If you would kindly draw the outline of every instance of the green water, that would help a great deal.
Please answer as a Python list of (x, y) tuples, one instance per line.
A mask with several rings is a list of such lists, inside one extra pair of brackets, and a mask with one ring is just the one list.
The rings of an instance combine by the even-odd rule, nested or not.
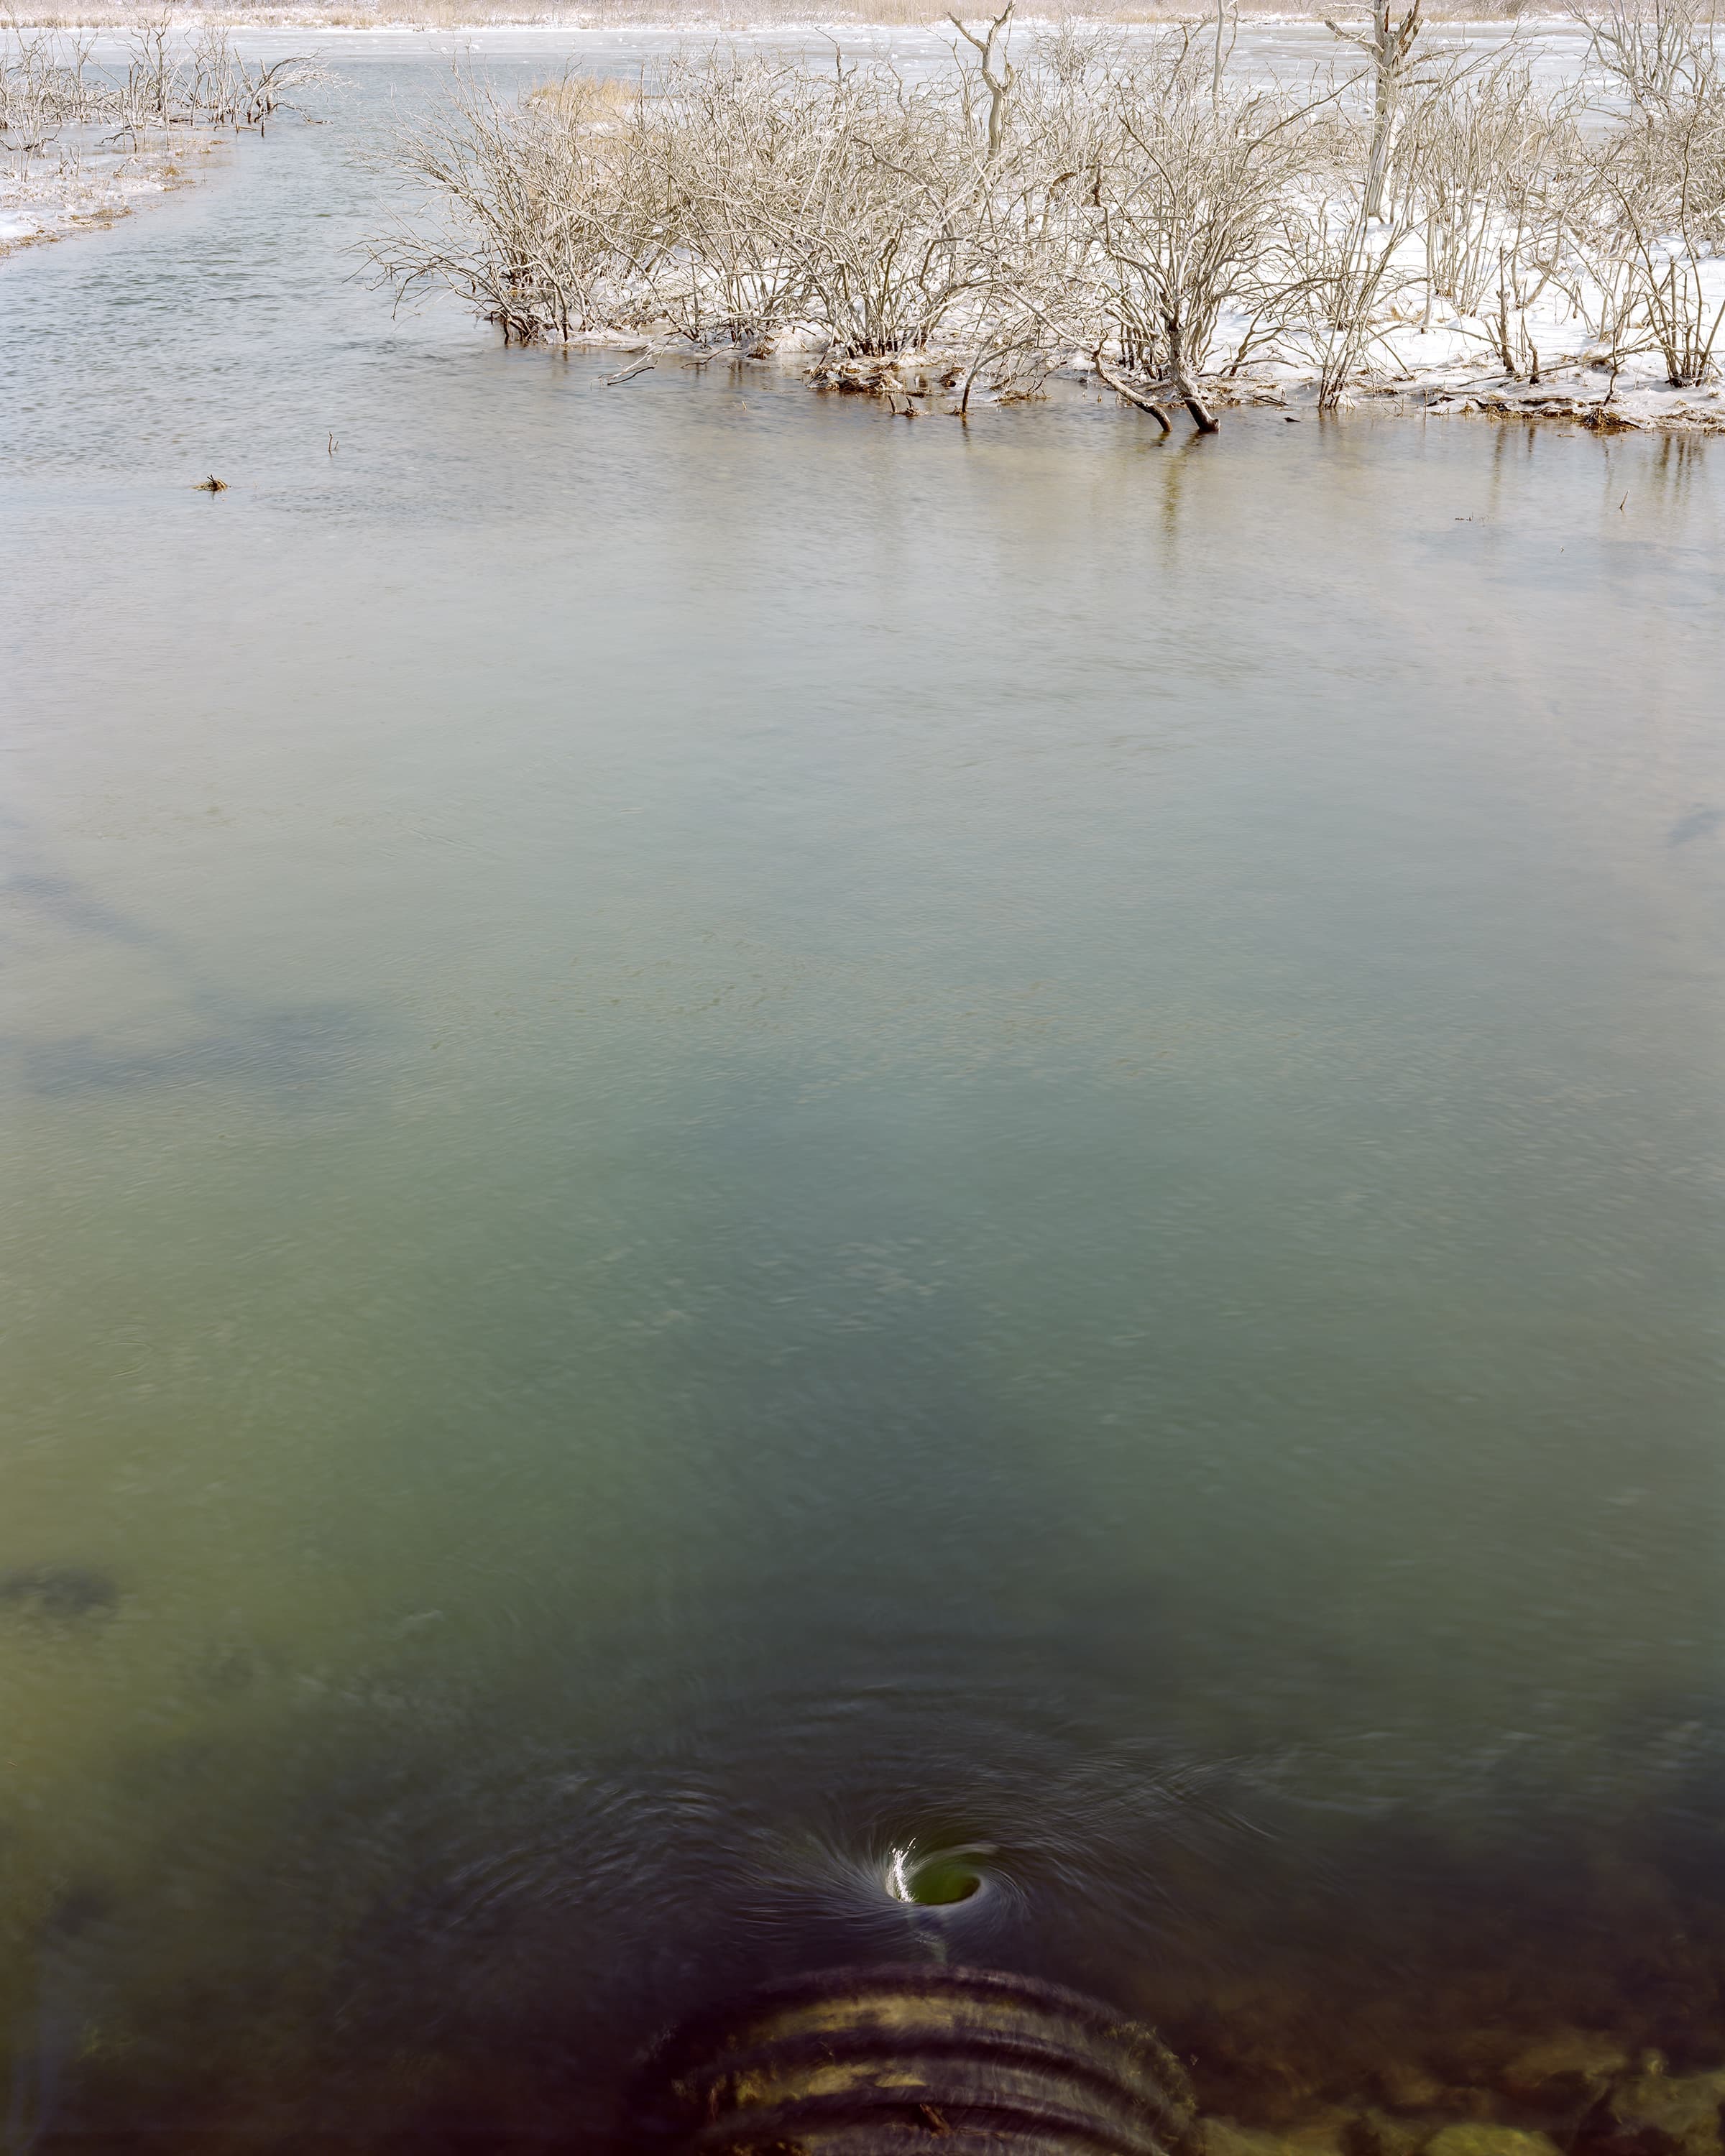
[[(1190, 449), (1087, 401), (916, 427), (761, 374), (659, 372), (607, 392), (597, 363), (504, 352), (452, 311), (400, 322), (347, 278), (380, 182), (347, 158), (354, 126), (435, 85), (436, 60), (350, 59), (326, 130), (281, 130), (208, 186), (121, 228), (0, 269), (0, 638), (6, 726), (6, 1411), (0, 1495), (0, 1975), (18, 2146), (597, 2143), (630, 2056), (663, 2020), (740, 1983), (807, 1965), (941, 1950), (1073, 1979), (1161, 2020), (1241, 2109), (1292, 2056), (1335, 2085), (1489, 2023), (1584, 2020), (1716, 2064), (1720, 1937), (1720, 566), (1725, 466), (1713, 445), (1243, 413)], [(912, 1916), (887, 1887), (893, 1851), (974, 1850), (987, 1891)]]

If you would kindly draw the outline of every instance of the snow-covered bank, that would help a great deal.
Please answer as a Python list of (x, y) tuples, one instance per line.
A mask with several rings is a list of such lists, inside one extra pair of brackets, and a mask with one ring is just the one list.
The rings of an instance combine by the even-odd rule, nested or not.
[(0, 256), (28, 246), (64, 238), (80, 231), (106, 228), (132, 211), (195, 179), (221, 141), (214, 135), (182, 132), (173, 141), (122, 152), (93, 144), (76, 148), (57, 147), (49, 154), (15, 154), (0, 164)]
[[(1339, 406), (1397, 403), (1427, 414), (1580, 419), (1593, 427), (1725, 430), (1725, 396), (1713, 364), (1697, 370), (1702, 378), (1674, 384), (1669, 362), (1645, 325), (1613, 344), (1598, 332), (1610, 315), (1610, 295), (1582, 274), (1563, 286), (1552, 280), (1522, 309), (1469, 316), (1435, 299), (1423, 306), (1416, 241), (1396, 250), (1403, 288), (1368, 324), (1364, 360), (1337, 400)], [(1252, 367), (1247, 397), (1297, 403), (1316, 397), (1320, 369), (1315, 359), (1294, 352)], [(1695, 281), (1694, 313), (1702, 336), (1725, 320), (1725, 258), (1698, 254), (1688, 264)]]
[[(1459, 361), (1443, 367), (1410, 367), (1405, 373), (1371, 375), (1351, 385), (1337, 402), (1341, 408), (1371, 406), (1438, 417), (1477, 416), (1497, 419), (1563, 419), (1599, 429), (1725, 432), (1725, 397), (1717, 382), (1676, 387), (1665, 378), (1656, 362), (1631, 362), (1619, 370), (1578, 360), (1543, 370), (1538, 381), (1480, 371), (1476, 364)], [(1316, 402), (1316, 377), (1295, 375), (1282, 382), (1266, 382), (1245, 392), (1250, 401), (1278, 401), (1293, 408)]]
[(99, 58), (94, 38), (9, 28), (0, 36), (0, 252), (111, 223), (141, 203), (193, 177), (216, 146), (245, 130), (262, 131), (291, 90), (320, 79), (318, 64), (298, 54), (255, 60), (241, 57), (224, 28), (171, 32), (165, 18), (136, 29), (116, 53)]
[[(1362, 371), (1330, 408), (1412, 418), (1465, 418), (1526, 422), (1561, 421), (1595, 431), (1725, 433), (1725, 387), (1717, 382), (1676, 388), (1664, 378), (1656, 358), (1637, 359), (1613, 370), (1580, 355), (1543, 367), (1538, 382), (1481, 367), (1475, 352), (1465, 352), (1445, 361), (1409, 359), (1404, 366)], [(1110, 386), (1076, 354), (1032, 389), (964, 391), (970, 355), (957, 349), (927, 350), (886, 357), (832, 360), (822, 356), (819, 336), (793, 332), (768, 348), (699, 350), (672, 337), (660, 343), (626, 333), (601, 332), (571, 338), (570, 347), (614, 352), (621, 364), (598, 386), (616, 386), (660, 367), (764, 365), (805, 377), (818, 389), (873, 396), (896, 417), (957, 417), (993, 405), (1089, 392), (1114, 402)], [(1205, 377), (1200, 384), (1207, 401), (1217, 409), (1275, 408), (1293, 419), (1319, 416), (1317, 368), (1288, 362), (1268, 362), (1230, 377)]]

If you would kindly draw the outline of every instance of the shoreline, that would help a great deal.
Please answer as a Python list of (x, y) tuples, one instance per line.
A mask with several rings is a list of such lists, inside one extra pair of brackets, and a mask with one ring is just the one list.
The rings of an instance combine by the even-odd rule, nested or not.
[[(769, 3), (735, 9), (707, 6), (667, 15), (660, 6), (562, 6), (552, 0), (536, 12), (488, 9), (480, 0), (424, 0), (417, 13), (387, 13), (347, 0), (313, 0), (313, 3), (230, 11), (218, 5), (176, 8), (177, 28), (218, 27), (243, 36), (305, 30), (341, 38), (482, 33), (664, 36), (719, 33), (742, 36), (820, 35), (833, 28), (932, 34), (947, 44), (953, 35), (938, 0), (898, 0), (896, 5), (841, 6), (825, 13), (811, 12), (803, 0), (778, 13)], [(1050, 31), (1064, 27), (1155, 30), (1214, 18), (1214, 9), (1147, 3), (1016, 16), (1017, 25), (1024, 31)], [(1423, 18), (1431, 29), (1502, 35), (1579, 35), (1577, 18), (1563, 13), (1505, 13), (1496, 5), (1487, 12), (1435, 12)], [(141, 4), (105, 7), (20, 10), (7, 17), (10, 28), (95, 34), (130, 30), (147, 18)], [(1246, 0), (1230, 11), (1250, 28), (1325, 32), (1325, 19), (1320, 10), (1255, 5)]]
[(206, 162), (227, 140), (219, 132), (186, 131), (174, 141), (125, 153), (75, 153), (52, 171), (0, 173), (0, 264), (34, 248), (112, 228), (117, 223), (203, 178)]
[[(1460, 418), (1562, 424), (1594, 434), (1725, 434), (1725, 383), (1676, 388), (1656, 377), (1656, 369), (1635, 377), (1575, 361), (1553, 364), (1534, 383), (1455, 361), (1404, 376), (1378, 371), (1363, 375), (1343, 393), (1338, 412), (1414, 419)], [(598, 331), (531, 347), (546, 353), (611, 354), (627, 362), (617, 374), (596, 380), (593, 388), (619, 387), (664, 366), (703, 371), (714, 363), (770, 368), (819, 393), (870, 397), (905, 418), (960, 418), (957, 385), (945, 378), (963, 371), (963, 356), (937, 350), (842, 362), (828, 371), (814, 344), (783, 339), (771, 351), (672, 346), (629, 332)], [(1200, 387), (1216, 410), (1276, 409), (1291, 422), (1327, 421), (1339, 416), (1318, 408), (1317, 372), (1267, 362), (1250, 375), (1202, 377)], [(1088, 393), (1131, 408), (1081, 358), (1052, 370), (1040, 390), (1003, 396), (979, 392), (970, 399), (973, 412)], [(1176, 434), (1184, 430), (1177, 407), (1169, 405)]]

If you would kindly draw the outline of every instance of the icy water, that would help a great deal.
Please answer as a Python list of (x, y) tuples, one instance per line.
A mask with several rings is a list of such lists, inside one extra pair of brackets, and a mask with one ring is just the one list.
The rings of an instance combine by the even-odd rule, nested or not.
[[(1162, 2020), (1217, 2103), (1264, 2118), (1411, 2060), (1455, 2077), (1482, 2041), (1579, 2020), (1715, 2065), (1722, 2003), (1720, 1316), (1722, 446), (1247, 413), (1195, 445), (1084, 400), (916, 426), (761, 373), (661, 372), (607, 391), (597, 362), (504, 352), (452, 307), (395, 322), (343, 251), (377, 213), (353, 126), (432, 90), (439, 59), (347, 46), (321, 128), (284, 125), (204, 185), (116, 230), (0, 269), (0, 648), (6, 718), (6, 1429), (0, 1509), (0, 1983), (18, 2148), (598, 2146), (631, 2055), (663, 2020), (752, 1979), (824, 1963), (938, 1953), (1062, 1976)], [(935, 1918), (891, 1898), (893, 1853), (981, 1843), (986, 1891)]]

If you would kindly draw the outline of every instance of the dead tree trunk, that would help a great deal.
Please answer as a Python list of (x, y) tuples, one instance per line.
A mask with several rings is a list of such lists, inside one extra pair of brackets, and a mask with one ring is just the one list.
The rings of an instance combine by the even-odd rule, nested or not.
[(1164, 322), (1168, 349), (1168, 372), (1180, 398), (1199, 434), (1214, 434), (1219, 431), (1219, 424), (1204, 400), (1188, 363), (1183, 321), (1170, 314), (1164, 314)]
[(980, 72), (991, 99), (988, 127), (988, 159), (990, 163), (998, 159), (1003, 142), (1005, 122), (1017, 73), (1012, 64), (1002, 56), (999, 73), (995, 68), (994, 44), (1012, 17), (1016, 0), (1009, 0), (1002, 12), (989, 25), (985, 38), (978, 38), (954, 14), (947, 17), (980, 54)]
[(1373, 121), (1363, 210), (1368, 221), (1381, 218), (1402, 76), (1420, 29), (1420, 0), (1414, 0), (1399, 20), (1391, 15), (1391, 0), (1372, 0), (1372, 26), (1369, 34), (1346, 28), (1327, 18), (1325, 24), (1335, 34), (1359, 47), (1372, 59), (1373, 71)]

